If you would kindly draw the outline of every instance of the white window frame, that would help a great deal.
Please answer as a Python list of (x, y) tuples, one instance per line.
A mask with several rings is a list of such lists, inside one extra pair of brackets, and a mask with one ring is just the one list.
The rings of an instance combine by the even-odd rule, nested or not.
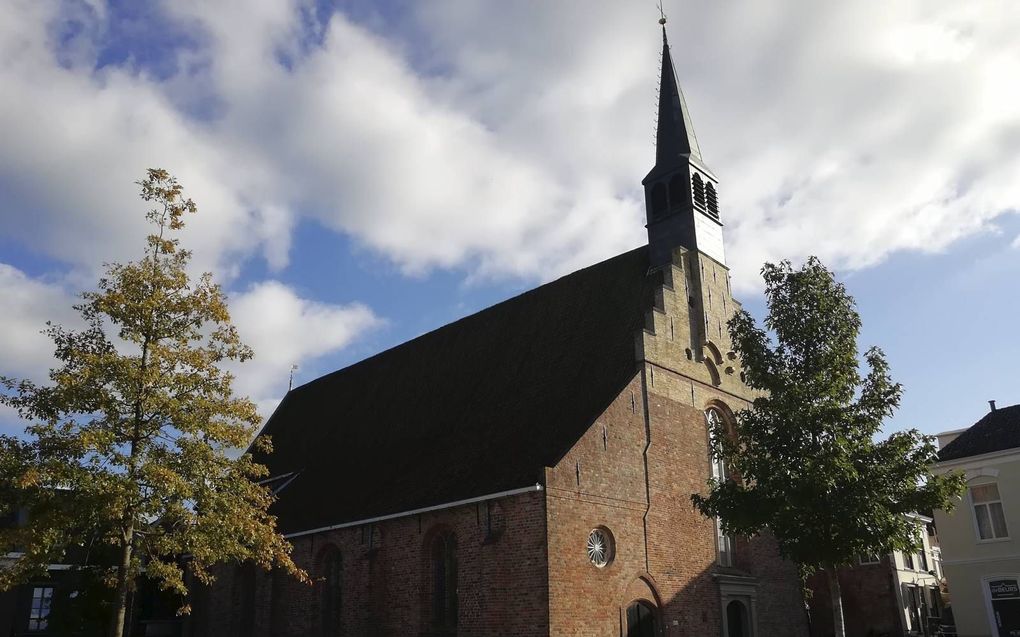
[[(881, 563), (881, 555), (873, 554), (865, 555), (861, 553), (858, 557), (858, 561), (860, 565), (873, 565)], [(871, 558), (873, 557), (876, 559), (873, 561), (865, 561), (865, 558)]]
[[(991, 481), (975, 484), (969, 484), (967, 490), (967, 497), (971, 514), (971, 518), (974, 529), (974, 535), (976, 542), (980, 544), (1010, 541), (1009, 529), (1009, 525), (1006, 519), (1006, 512), (998, 481)], [(1005, 526), (1006, 535), (1002, 536), (986, 538), (982, 538), (977, 516), (977, 506), (987, 506), (996, 502), (1000, 505)], [(975, 487), (989, 486), (994, 485), (998, 494), (998, 500), (987, 502), (975, 503), (973, 498), (972, 491)], [(993, 535), (995, 531), (994, 525), (991, 521), (991, 516), (989, 513), (989, 522)]]
[[(27, 629), (28, 633), (45, 632), (49, 630), (48, 624), (52, 613), (52, 608), (55, 590), (55, 587), (51, 585), (39, 585), (32, 588), (32, 599), (29, 610), (29, 615), (27, 625)], [(48, 601), (45, 607), (45, 614), (43, 614), (43, 601)], [(37, 610), (35, 602), (39, 600), (39, 606)], [(40, 613), (36, 616), (36, 610)], [(37, 591), (41, 593), (37, 596)]]

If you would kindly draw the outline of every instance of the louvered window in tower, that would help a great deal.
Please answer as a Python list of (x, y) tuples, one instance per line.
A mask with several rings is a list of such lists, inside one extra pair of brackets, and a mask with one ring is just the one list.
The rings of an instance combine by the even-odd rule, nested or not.
[(696, 174), (692, 177), (693, 197), (695, 205), (701, 209), (704, 209), (706, 205), (706, 198), (705, 185), (700, 175)]
[(717, 219), (719, 218), (719, 213), (717, 195), (715, 188), (711, 183), (705, 185), (707, 210), (710, 215)]

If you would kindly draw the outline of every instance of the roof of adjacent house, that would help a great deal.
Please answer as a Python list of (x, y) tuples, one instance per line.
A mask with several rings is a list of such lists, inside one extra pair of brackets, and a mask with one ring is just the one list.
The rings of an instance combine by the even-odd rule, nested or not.
[(397, 513), (530, 486), (541, 481), (543, 467), (555, 465), (636, 374), (635, 339), (662, 275), (648, 276), (648, 249), (646, 245), (549, 283), (290, 391), (262, 430), (273, 438), (274, 453), (256, 458), (268, 466), (272, 477), (294, 472), (272, 509), (283, 533), (290, 533)]
[(1020, 447), (1020, 404), (994, 409), (944, 447), (939, 453), (940, 462)]

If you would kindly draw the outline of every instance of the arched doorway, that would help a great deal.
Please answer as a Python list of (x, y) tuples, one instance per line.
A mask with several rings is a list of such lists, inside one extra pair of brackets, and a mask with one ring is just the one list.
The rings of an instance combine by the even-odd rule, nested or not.
[(727, 605), (726, 611), (727, 637), (752, 637), (747, 607), (741, 600), (732, 600)]
[(656, 622), (654, 609), (647, 603), (642, 601), (636, 601), (627, 608), (627, 637), (656, 637), (658, 633)]

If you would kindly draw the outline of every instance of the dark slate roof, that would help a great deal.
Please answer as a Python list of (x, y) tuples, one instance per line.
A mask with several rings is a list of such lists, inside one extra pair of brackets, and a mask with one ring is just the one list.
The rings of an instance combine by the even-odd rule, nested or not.
[(712, 174), (704, 163), (686, 101), (677, 79), (666, 35), (665, 27), (663, 27), (663, 41), (656, 136), (656, 164), (641, 183), (646, 183), (652, 178), (692, 162), (711, 176)]
[(636, 374), (635, 337), (661, 276), (648, 276), (648, 247), (642, 247), (571, 274), (297, 388), (287, 395), (262, 431), (272, 437), (274, 453), (258, 459), (268, 465), (271, 475), (300, 472), (281, 492), (272, 510), (285, 533), (375, 517), (534, 485), (541, 480), (542, 468), (556, 463)]
[(951, 460), (1020, 447), (1020, 404), (993, 410), (988, 413), (976, 423), (939, 451), (939, 457), (941, 461)]

